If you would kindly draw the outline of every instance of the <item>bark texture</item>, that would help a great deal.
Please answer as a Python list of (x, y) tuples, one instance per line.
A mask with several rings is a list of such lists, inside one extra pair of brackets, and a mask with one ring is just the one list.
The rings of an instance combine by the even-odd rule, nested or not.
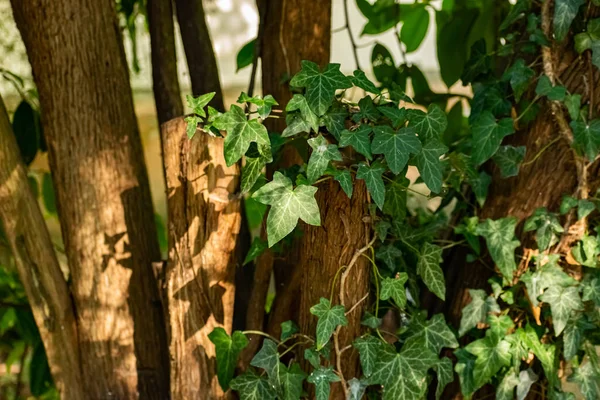
[(195, 96), (211, 92), (216, 92), (216, 94), (209, 104), (220, 111), (224, 111), (224, 102), (219, 77), (218, 67), (213, 49), (209, 31), (206, 23), (204, 10), (202, 0), (175, 0), (176, 11), (191, 81), (192, 91)]
[(236, 195), (239, 185), (239, 165), (227, 167), (224, 159), (222, 139), (213, 137), (200, 131), (190, 141), (186, 134), (186, 124), (182, 117), (162, 125), (164, 163), (167, 185), (168, 207), (169, 256), (165, 278), (165, 294), (168, 305), (168, 321), (170, 325), (171, 380), (171, 395), (173, 399), (206, 399), (229, 398), (230, 394), (224, 394), (217, 381), (215, 350), (207, 335), (216, 327), (222, 327), (231, 334), (235, 291), (234, 279), (236, 263), (236, 243), (241, 224), (240, 197)]
[(66, 282), (59, 265), (52, 242), (36, 199), (30, 189), (25, 165), (22, 161), (4, 104), (0, 96), (0, 217), (15, 259), (20, 279), (25, 288), (33, 314), (43, 342), (54, 381), (59, 392), (64, 399), (85, 399), (81, 375), (76, 322), (73, 307)]
[(59, 217), (72, 279), (72, 292), (75, 303), (80, 346), (82, 379), (88, 398), (149, 399), (164, 399), (168, 397), (168, 360), (163, 316), (151, 264), (160, 258), (149, 185), (130, 91), (128, 69), (113, 0), (14, 0), (12, 4), (16, 21), (26, 46), (41, 104), (43, 124), (49, 151), (49, 159), (56, 191)]
[(183, 107), (178, 79), (173, 14), (173, 8), (171, 0), (148, 0), (147, 9), (151, 46), (151, 54), (153, 89), (159, 125), (183, 114)]
[[(299, 244), (297, 267), (301, 272), (299, 299), (299, 326), (302, 333), (313, 335), (316, 330), (317, 318), (308, 311), (312, 306), (319, 303), (320, 297), (329, 298), (336, 273), (344, 266), (348, 266), (357, 251), (368, 244), (370, 226), (362, 220), (368, 215), (367, 204), (367, 192), (363, 181), (355, 181), (354, 192), (351, 200), (347, 197), (336, 181), (329, 180), (320, 186), (316, 196), (322, 219), (320, 227), (303, 225), (304, 234)], [(360, 322), (364, 308), (368, 303), (364, 298), (369, 292), (369, 276), (370, 270), (368, 262), (364, 257), (359, 257), (346, 275), (342, 269), (335, 284), (333, 304), (343, 302), (348, 311), (363, 298), (362, 303), (347, 315), (348, 326), (341, 328), (338, 345), (333, 346), (339, 350), (350, 344), (360, 334), (361, 328)], [(345, 377), (360, 376), (358, 353), (352, 348), (343, 353), (339, 365)], [(332, 392), (332, 398), (344, 398), (340, 385), (335, 385)], [(340, 298), (343, 290), (344, 298)]]

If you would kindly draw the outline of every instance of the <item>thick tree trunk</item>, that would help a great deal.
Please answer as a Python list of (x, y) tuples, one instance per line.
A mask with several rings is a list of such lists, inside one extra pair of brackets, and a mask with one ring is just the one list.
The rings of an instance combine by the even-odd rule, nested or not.
[(219, 77), (219, 73), (215, 55), (213, 49), (209, 31), (206, 23), (202, 0), (175, 0), (176, 12), (185, 52), (191, 81), (192, 91), (195, 96), (211, 92), (216, 92), (216, 94), (209, 104), (220, 111), (224, 111), (224, 102)]
[(160, 256), (148, 180), (130, 91), (128, 69), (113, 0), (14, 0), (12, 4), (16, 21), (26, 46), (39, 94), (52, 174), (55, 184), (61, 227), (72, 279), (72, 291), (76, 309), (84, 387), (88, 398), (149, 399), (164, 399), (168, 397), (168, 359), (163, 315), (151, 266)]
[(4, 104), (0, 96), (0, 217), (15, 259), (20, 279), (24, 286), (46, 351), (47, 357), (56, 387), (63, 398), (76, 400), (85, 398), (81, 377), (81, 372), (75, 316), (67, 285), (55, 254), (52, 242), (36, 199), (30, 189), (25, 165), (23, 164)]
[(173, 399), (205, 399), (230, 398), (220, 390), (216, 375), (215, 350), (207, 335), (216, 327), (222, 327), (230, 334), (232, 326), (235, 290), (234, 279), (236, 264), (236, 243), (241, 224), (238, 165), (227, 167), (224, 159), (222, 139), (213, 137), (200, 131), (190, 141), (186, 134), (186, 124), (182, 117), (166, 123), (162, 126), (164, 163), (166, 172), (169, 221), (169, 258), (164, 279), (170, 329), (171, 371), (171, 394)]
[[(280, 104), (285, 105), (292, 97), (288, 82), (290, 78), (300, 70), (302, 60), (310, 60), (322, 66), (329, 63), (331, 31), (331, 0), (315, 2), (307, 0), (295, 0), (275, 1), (261, 0), (266, 3), (259, 4), (259, 11), (266, 13), (260, 17), (264, 24), (261, 40), (261, 58), (263, 94), (272, 94)], [(299, 291), (301, 279), (292, 279), (296, 274), (294, 270), (298, 257), (297, 248), (290, 250), (286, 258), (276, 262), (272, 254), (268, 251), (256, 261), (255, 284), (248, 312), (247, 329), (264, 329), (264, 306), (274, 262), (277, 294), (268, 324), (268, 331), (278, 337), (281, 322), (298, 318)], [(280, 166), (284, 168), (295, 164), (302, 164), (302, 159), (291, 145), (284, 148)], [(285, 119), (269, 119), (265, 123), (270, 131), (282, 132), (285, 127)], [(252, 338), (245, 354), (246, 360), (258, 347), (262, 338)]]
[(159, 125), (183, 114), (183, 107), (178, 79), (173, 14), (173, 8), (171, 0), (148, 0), (147, 8), (151, 47), (153, 88)]

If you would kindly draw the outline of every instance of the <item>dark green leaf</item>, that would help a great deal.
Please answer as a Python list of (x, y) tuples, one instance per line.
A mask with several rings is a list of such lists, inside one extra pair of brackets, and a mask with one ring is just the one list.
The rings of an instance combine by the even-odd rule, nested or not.
[(352, 197), (353, 189), (353, 183), (351, 174), (349, 170), (345, 169), (336, 169), (331, 172), (335, 180), (338, 181), (342, 189), (350, 199)]
[(406, 45), (405, 52), (410, 53), (418, 49), (422, 42), (427, 32), (429, 24), (429, 13), (424, 4), (415, 4), (403, 18), (404, 22), (401, 29), (399, 39)]
[(472, 157), (474, 162), (478, 165), (482, 164), (494, 155), (505, 137), (514, 133), (514, 128), (512, 118), (505, 118), (497, 121), (493, 114), (488, 111), (484, 111), (472, 125), (473, 142), (473, 152)]
[(217, 373), (218, 380), (221, 387), (225, 392), (228, 388), (233, 376), (238, 357), (241, 352), (248, 344), (248, 340), (242, 332), (238, 331), (234, 331), (231, 338), (223, 328), (217, 327), (207, 336), (215, 346), (216, 351)]
[(552, 312), (552, 316), (555, 335), (560, 335), (566, 326), (572, 312), (583, 309), (583, 305), (580, 298), (577, 287), (569, 286), (571, 287), (550, 286), (539, 299), (549, 304)]
[(425, 243), (421, 249), (417, 263), (417, 273), (420, 275), (428, 289), (442, 300), (445, 300), (445, 292), (446, 292), (444, 275), (440, 265), (442, 258), (442, 248), (430, 243)]
[(501, 311), (493, 297), (489, 296), (482, 290), (469, 289), (469, 293), (472, 301), (463, 308), (459, 331), (459, 337), (461, 337), (467, 332), (478, 324), (486, 321), (488, 313), (496, 313)]
[(358, 87), (368, 92), (375, 94), (380, 94), (380, 90), (367, 78), (364, 72), (359, 70), (355, 70), (352, 77), (350, 78), (353, 84)]
[(363, 179), (372, 198), (377, 206), (382, 210), (385, 200), (385, 187), (383, 181), (382, 175), (385, 171), (385, 168), (379, 164), (375, 163), (371, 166), (361, 163), (359, 166), (356, 176), (359, 179)]
[(380, 116), (379, 112), (375, 106), (371, 97), (367, 96), (359, 100), (358, 105), (359, 109), (352, 117), (353, 122), (358, 122), (362, 120), (376, 121)]
[(438, 194), (442, 188), (442, 181), (443, 175), (442, 164), (440, 160), (440, 156), (447, 152), (448, 148), (435, 138), (425, 143), (420, 153), (415, 156), (416, 165), (423, 180), (431, 191)]
[(57, 213), (55, 194), (52, 177), (50, 173), (44, 173), (42, 180), (42, 197), (44, 205), (48, 213), (53, 214)]
[(256, 237), (253, 241), (244, 260), (243, 265), (245, 265), (253, 261), (265, 251), (268, 247), (268, 242), (258, 237)]
[(585, 3), (585, 0), (556, 0), (554, 6), (554, 17), (553, 21), (554, 33), (555, 38), (559, 41), (563, 40), (567, 34), (573, 20), (577, 14), (579, 7)]
[(519, 59), (513, 63), (513, 65), (504, 73), (503, 79), (509, 81), (514, 93), (515, 99), (518, 102), (525, 91), (528, 88), (530, 80), (535, 76), (535, 72), (524, 63), (526, 62), (522, 59)]
[(371, 147), (371, 143), (369, 135), (372, 130), (371, 126), (365, 124), (361, 124), (357, 129), (353, 131), (347, 130), (342, 131), (340, 141), (340, 147), (352, 146), (356, 151), (365, 156), (368, 160), (372, 160)]
[(570, 125), (573, 131), (574, 139), (573, 146), (582, 154), (586, 156), (589, 161), (594, 161), (600, 150), (600, 120), (596, 119), (588, 122), (588, 123), (581, 121), (571, 121)]
[(307, 141), (312, 150), (307, 169), (307, 177), (310, 183), (313, 183), (324, 174), (330, 161), (342, 161), (342, 157), (337, 146), (333, 144), (329, 144), (327, 140), (320, 134), (318, 136)]
[(245, 44), (239, 51), (237, 55), (236, 61), (237, 67), (236, 72), (252, 64), (254, 56), (256, 43), (256, 39), (252, 39), (252, 40)]
[(364, 375), (368, 378), (372, 373), (374, 369), (377, 358), (378, 353), (383, 345), (382, 340), (370, 335), (360, 337), (353, 342), (353, 346), (358, 350), (360, 357), (360, 361), (361, 365)]
[(521, 244), (515, 237), (515, 230), (517, 222), (516, 218), (512, 217), (507, 217), (502, 219), (494, 220), (488, 219), (477, 227), (477, 234), (485, 238), (490, 254), (492, 258), (503, 275), (508, 281), (512, 280), (513, 274), (516, 268), (516, 264), (514, 258), (515, 249)]
[(282, 323), (281, 324), (281, 335), (280, 340), (283, 341), (287, 340), (289, 338), (294, 335), (294, 334), (299, 332), (299, 327), (292, 321), (286, 321)]
[(444, 357), (433, 366), (437, 373), (437, 377), (438, 381), (436, 389), (436, 400), (440, 400), (444, 390), (446, 386), (454, 380), (453, 367), (453, 363), (448, 357)]
[(421, 140), (425, 141), (433, 139), (441, 139), (441, 136), (446, 129), (448, 121), (445, 113), (437, 104), (431, 104), (428, 108), (427, 113), (417, 110), (411, 110), (410, 115), (410, 125), (414, 127)]
[(386, 277), (381, 280), (380, 299), (385, 300), (392, 298), (398, 307), (403, 308), (406, 306), (406, 300), (407, 302), (405, 284), (408, 279), (408, 275), (403, 272), (399, 273), (393, 278)]
[(409, 127), (394, 131), (390, 126), (385, 125), (373, 127), (375, 134), (373, 140), (371, 149), (374, 154), (384, 154), (387, 163), (393, 173), (398, 174), (405, 168), (409, 160), (410, 154), (418, 154), (421, 150), (421, 143), (415, 134), (414, 128)]
[(330, 394), (330, 389), (331, 383), (338, 382), (341, 380), (334, 372), (332, 366), (328, 367), (324, 367), (320, 366), (319, 368), (314, 370), (308, 378), (307, 381), (314, 384), (315, 388), (316, 400), (329, 400)]
[(457, 348), (459, 345), (457, 340), (454, 334), (447, 325), (443, 314), (436, 314), (431, 319), (427, 320), (420, 314), (412, 319), (408, 328), (408, 335), (407, 342), (419, 341), (423, 341), (426, 347), (434, 353), (439, 354), (442, 348)]
[(391, 181), (387, 181), (386, 186), (385, 201), (383, 209), (384, 214), (388, 215), (397, 220), (402, 220), (406, 217), (407, 209), (407, 189), (410, 183), (410, 182), (403, 174), (399, 174)]
[(344, 306), (338, 305), (332, 307), (330, 301), (324, 298), (320, 298), (319, 304), (312, 306), (310, 310), (311, 314), (315, 315), (318, 319), (316, 330), (317, 342), (316, 340), (317, 350), (322, 349), (329, 341), (333, 333), (338, 326), (346, 326), (348, 322), (345, 316)]
[(276, 400), (276, 393), (271, 384), (266, 378), (258, 375), (251, 369), (249, 371), (237, 377), (231, 381), (231, 388), (239, 393), (240, 400)]

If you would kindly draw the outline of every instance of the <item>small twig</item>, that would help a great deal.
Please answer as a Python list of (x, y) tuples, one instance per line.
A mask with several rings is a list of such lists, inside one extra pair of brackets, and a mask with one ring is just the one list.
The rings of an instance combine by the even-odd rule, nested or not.
[(588, 121), (591, 121), (593, 117), (594, 101), (594, 72), (592, 62), (592, 56), (591, 51), (587, 51), (588, 73), (589, 79), (588, 88), (589, 96)]
[(349, 0), (344, 0), (344, 8), (345, 24), (345, 28), (347, 29), (352, 48), (355, 61), (357, 69), (359, 70), (361, 69), (358, 56), (357, 50), (357, 46), (355, 42), (349, 22), (348, 1)]
[(251, 330), (247, 330), (242, 332), (245, 335), (257, 335), (262, 336), (268, 338), (272, 340), (279, 345), (282, 343), (279, 340), (272, 336), (266, 333), (261, 331)]
[(345, 315), (347, 316), (353, 312), (362, 302), (368, 298), (369, 294), (370, 293), (366, 293), (359, 301), (354, 304), (351, 309), (346, 312)]

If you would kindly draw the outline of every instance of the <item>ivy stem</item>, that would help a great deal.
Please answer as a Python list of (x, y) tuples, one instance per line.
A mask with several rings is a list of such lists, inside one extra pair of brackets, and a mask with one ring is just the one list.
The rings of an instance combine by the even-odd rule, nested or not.
[(464, 244), (467, 241), (463, 240), (462, 241), (456, 242), (454, 242), (445, 246), (441, 247), (442, 250), (445, 250), (451, 248), (455, 246)]
[(255, 330), (247, 330), (241, 332), (245, 335), (257, 335), (265, 337), (270, 339), (277, 343), (279, 345), (281, 345), (283, 343), (274, 337), (264, 332)]
[(549, 147), (561, 139), (560, 135), (547, 144), (530, 160), (526, 162), (521, 164), (523, 166), (529, 165), (535, 162)]
[(517, 122), (524, 116), (525, 116), (530, 109), (541, 97), (538, 95), (536, 95), (529, 105), (523, 111), (515, 120), (515, 122)]

